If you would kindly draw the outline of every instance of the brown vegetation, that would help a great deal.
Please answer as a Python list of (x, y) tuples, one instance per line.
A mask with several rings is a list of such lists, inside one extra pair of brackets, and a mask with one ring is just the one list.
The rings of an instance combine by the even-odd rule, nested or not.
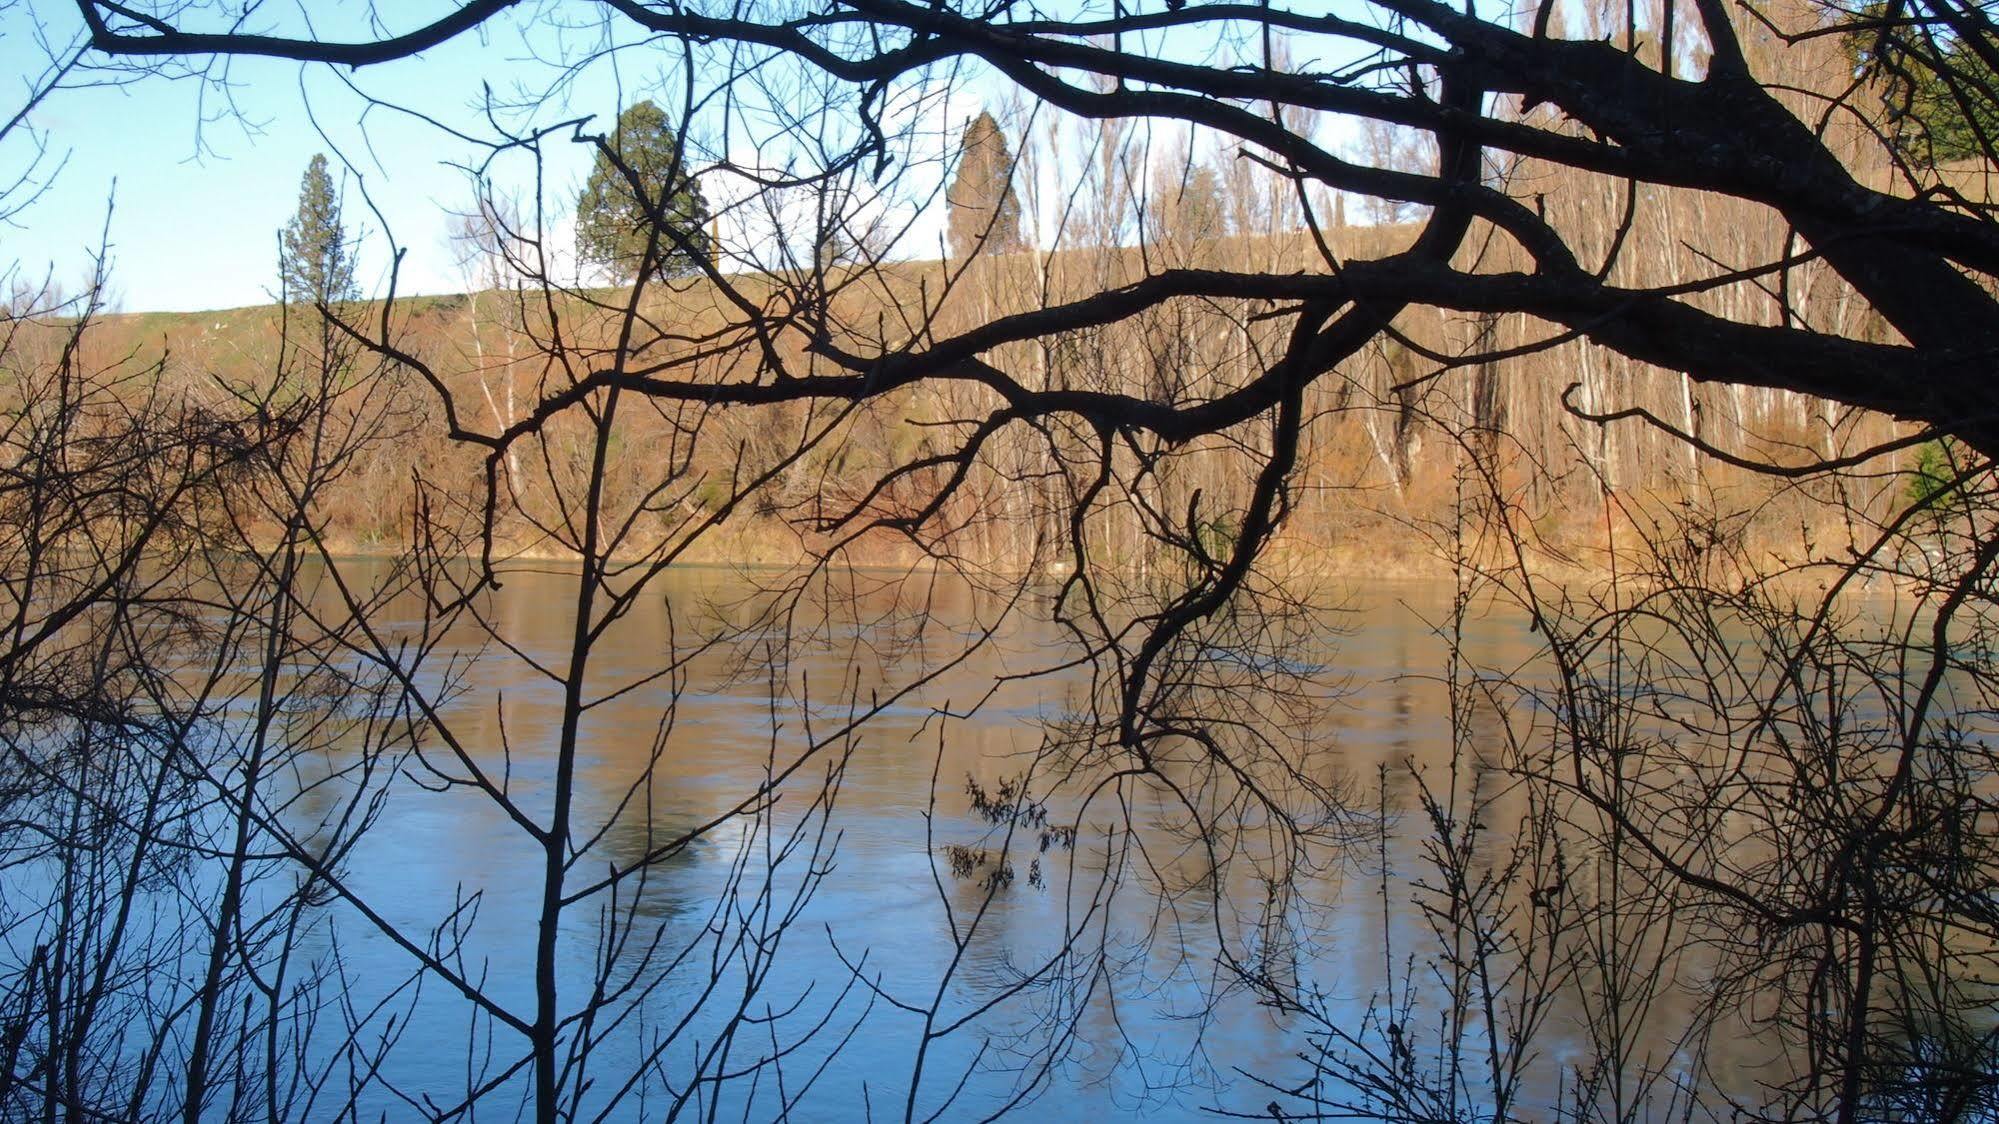
[[(22, 452), (24, 496), (109, 476), (82, 503), (135, 500), (162, 523), (86, 519), (58, 529), (90, 578), (69, 588), (91, 650), (120, 651), (157, 606), (125, 558), (215, 559), (233, 644), (211, 666), (235, 707), (155, 689), (146, 714), (213, 735), (130, 744), (94, 709), (7, 711), (10, 753), (52, 779), (95, 758), (61, 748), (89, 734), (139, 771), (10, 793), (53, 885), (44, 912), (86, 942), (123, 933), (70, 891), (200, 823), (202, 861), (172, 886), (192, 918), (82, 964), (31, 951), (6, 976), (9, 1045), (35, 1055), (7, 1094), (202, 1113), (226, 1088), (245, 1115), (286, 1116), (321, 1093), (355, 1114), (392, 1083), (371, 1067), (409, 1023), (349, 1006), (287, 1070), (277, 1043), (323, 988), (347, 1000), (339, 954), (288, 976), (289, 950), (326, 901), (457, 1007), (469, 1045), (463, 1075), (403, 1102), (445, 1119), (506, 1098), (541, 1122), (634, 1110), (798, 1112), (851, 996), (916, 1027), (893, 1091), (906, 1121), (953, 1112), (991, 1039), (946, 1059), (993, 1011), (1033, 1011), (996, 1114), (1043, 1089), (1089, 1019), (1117, 1015), (1119, 968), (1159, 956), (1214, 1004), (1246, 991), (1299, 1037), (1304, 1076), (1249, 1073), (1233, 1114), (1414, 1120), (1980, 1117), (1999, 1095), (1989, 981), (1999, 949), (1995, 483), (1999, 225), (1959, 178), (1913, 162), (1851, 40), (1941, 34), (1952, 50), (1929, 67), (1979, 129), (1999, 48), (1984, 10), (1943, 0), (1876, 8), (1569, 3), (1491, 18), (1424, 0), (1377, 0), (1374, 24), (1262, 5), (1116, 5), (1102, 18), (884, 1), (728, 15), (616, 0), (602, 14), (684, 54), (677, 138), (751, 88), (803, 163), (759, 182), (762, 204), (804, 197), (817, 224), (772, 247), (701, 246), (604, 139), (584, 137), (646, 212), (629, 291), (562, 285), (544, 252), (555, 216), (509, 213), (489, 178), (462, 234), (483, 276), (471, 296), (321, 305), (309, 326), (261, 312), (98, 325), (45, 310), (8, 318), (91, 457)], [(1058, 637), (921, 717), (938, 744), (921, 818), (947, 955), (932, 977), (899, 988), (842, 948), (837, 988), (786, 990), (776, 952), (834, 866), (841, 785), (870, 728), (1029, 616)], [(1429, 548), (1454, 581), (1440, 667), (1448, 744), (1384, 767), (1371, 802), (1319, 736), (1329, 677), (1312, 655), (1334, 629), (1314, 568), (1394, 569)], [(1011, 83), (1024, 249), (885, 262), (859, 197), (920, 158), (919, 125), (883, 131), (892, 86), (950, 81), (964, 64)], [(391, 802), (430, 797), (493, 819), (522, 858), (499, 873), (529, 904), (516, 931), (480, 927), (477, 891), (395, 918), (341, 869), (355, 837)], [(207, 8), (78, 1), (89, 51), (115, 59), (269, 56), (353, 67), (406, 57), (488, 25), (508, 4), (468, 0), (427, 25), (382, 6), (354, 38), (209, 27)], [(719, 650), (768, 707), (760, 777), (684, 820), (665, 816), (696, 659)], [(169, 360), (136, 371), (143, 426), (244, 452), (182, 457), (185, 499), (123, 482), (120, 408), (81, 413), (61, 387), (165, 336)], [(710, 556), (788, 563), (699, 630), (667, 607), (649, 664), (617, 666), (603, 642), (683, 562)], [(1064, 692), (964, 788), (977, 840), (939, 832), (946, 748), (1008, 685), (1062, 682)], [(648, 912), (646, 890), (692, 847), (736, 833), (738, 849), (700, 924), (680, 929)], [(1380, 946), (1344, 958), (1311, 876), (1362, 863), (1380, 890)], [(969, 965), (1010, 893), (1050, 893), (1049, 940), (980, 989)], [(568, 557), (560, 610), (513, 619), (491, 611), (522, 555)], [(495, 691), (454, 710), (466, 675), (497, 660), (559, 697), (528, 736)], [(595, 722), (618, 702), (644, 708), (639, 748), (585, 801)], [(1478, 607), (1513, 604), (1534, 653), (1484, 664), (1468, 639)], [(162, 1004), (110, 984), (147, 958), (201, 967)], [(141, 650), (78, 678), (86, 690), (176, 682)], [(1745, 1027), (1776, 1059), (1747, 1086), (1716, 1073)], [(124, 1033), (175, 1073), (93, 1078)], [(495, 123), (489, 162), (525, 161), (573, 124), (511, 134)], [(324, 752), (348, 786), (284, 788), (267, 772)], [(395, 554), (378, 588), (352, 584), (336, 553), (371, 543)], [(48, 502), (3, 509), (31, 574)], [(262, 1057), (294, 1083), (249, 1094), (221, 1058)], [(1414, 863), (1390, 860), (1394, 786), (1411, 795)], [(1176, 58), (1171, 32), (1227, 32), (1228, 57)], [(28, 667), (67, 631), (20, 625), (11, 659)], [(1558, 1005), (1583, 1026), (1578, 1057), (1544, 1048)], [(1356, 152), (1314, 124), (1318, 114), (1364, 119)], [(330, 576), (332, 613), (300, 589), (306, 559)], [(830, 686), (794, 661), (827, 648), (843, 658)], [(304, 829), (268, 809), (327, 799)], [(1420, 911), (1413, 934), (1385, 919), (1396, 897)], [(170, 794), (182, 752), (216, 749)], [(46, 599), (24, 589), (14, 615), (31, 625)], [(945, 576), (976, 592), (937, 612)], [(1002, 228), (990, 164), (977, 193)], [(99, 804), (142, 811), (78, 827)], [(100, 995), (134, 997), (107, 1026)]]
[[(1833, 496), (1703, 455), (1682, 434), (1754, 463), (1810, 465), (1913, 432), (1886, 419), (1795, 392), (1737, 385), (1709, 387), (1579, 341), (1538, 349), (1559, 328), (1529, 317), (1409, 310), (1383, 338), (1312, 389), (1296, 512), (1274, 549), (1298, 554), (1329, 574), (1447, 573), (1433, 535), (1448, 522), (1465, 459), (1483, 454), (1549, 554), (1536, 563), (1576, 575), (1602, 572), (1613, 540), (1666, 510), (1696, 505), (1720, 518), (1767, 563), (1800, 535), (1839, 535), (1848, 524)], [(940, 291), (928, 330), (951, 335), (986, 319), (1135, 283), (1158, 267), (1306, 269), (1320, 250), (1301, 232), (1191, 239), (1170, 233), (1142, 247), (989, 254), (963, 271), (933, 261), (872, 268), (836, 281), (828, 318), (859, 332)], [(855, 502), (885, 525), (919, 510), (938, 474), (912, 474), (870, 496), (869, 488), (896, 467), (949, 447), (939, 427), (990, 409), (989, 401), (914, 389), (881, 397), (759, 492), (743, 513), (703, 540), (695, 558), (724, 561), (815, 556), (832, 540), (818, 527)], [(1255, 309), (1189, 298), (1055, 347), (1013, 344), (1000, 355), (1020, 367), (1050, 370), (1049, 385), (1128, 393), (1163, 403), (1209, 402), (1258, 366), (1281, 341)], [(493, 285), (470, 294), (405, 299), (394, 312), (395, 346), (423, 359), (478, 430), (501, 431), (561, 389), (545, 356), (546, 314), (535, 291)], [(889, 525), (843, 545), (847, 561), (870, 565), (936, 550), (997, 570), (1031, 570), (1063, 530), (1033, 516), (1055, 507), (1023, 469), (1037, 451), (1001, 442), (916, 544)], [(392, 553), (408, 546), (418, 480), (471, 495), (480, 486), (481, 460), (441, 425), (434, 390), (409, 377), (395, 391), (407, 424), (327, 510), (328, 534), (347, 551)], [(277, 355), (281, 309), (255, 308), (206, 313), (102, 316), (84, 343), (97, 354), (159, 353), (161, 386), (213, 396), (257, 377)], [(786, 451), (805, 413), (767, 409), (754, 418), (724, 411), (685, 469), (699, 479), (683, 506), (707, 514)], [(1182, 510), (1197, 490), (1219, 513), (1242, 508), (1250, 463), (1231, 442), (1199, 440), (1152, 469), (1159, 510)], [(654, 352), (666, 364), (728, 325), (728, 309), (709, 282), (647, 293), (642, 314), (673, 332)], [(514, 509), (503, 507), (498, 533), (507, 552), (559, 557), (533, 525), (570, 481), (521, 479), (517, 452), (510, 454)], [(1695, 252), (1673, 236), (1701, 201), (1674, 196), (1632, 231), (1621, 268)], [(557, 305), (578, 351), (607, 348), (619, 291), (598, 291)], [(1347, 227), (1324, 234), (1339, 255), (1371, 258), (1409, 241), (1410, 227)], [(1873, 490), (1844, 497), (1878, 519), (1899, 497), (1905, 458), (1884, 457)], [(1130, 566), (1147, 565), (1140, 521), (1110, 516), (1103, 551)], [(1707, 227), (1749, 243), (1726, 253), (1749, 260), (1783, 239), (1765, 219)], [(758, 360), (741, 349), (708, 347), (701, 378), (743, 379)], [(613, 463), (625, 489), (650, 478), (658, 466), (641, 455)], [(1614, 201), (1571, 196), (1577, 215), (1606, 215)], [(641, 449), (665, 440), (641, 420), (624, 440)], [(373, 321), (380, 309), (360, 303), (342, 309), (357, 322)], [(738, 276), (743, 293), (777, 293), (775, 284)], [(1524, 351), (1467, 365), (1451, 356)], [(804, 341), (781, 342), (794, 362), (804, 359)], [(1748, 304), (1750, 297), (1731, 289), (1709, 299)]]

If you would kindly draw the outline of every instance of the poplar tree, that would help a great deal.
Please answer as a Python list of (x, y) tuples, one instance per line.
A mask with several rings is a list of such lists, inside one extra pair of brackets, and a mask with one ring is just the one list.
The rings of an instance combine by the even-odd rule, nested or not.
[(353, 262), (341, 217), (340, 200), (328, 172), (326, 156), (315, 153), (301, 179), (298, 209), (281, 234), (281, 270), (285, 300), (316, 304), (329, 304), (354, 298)]

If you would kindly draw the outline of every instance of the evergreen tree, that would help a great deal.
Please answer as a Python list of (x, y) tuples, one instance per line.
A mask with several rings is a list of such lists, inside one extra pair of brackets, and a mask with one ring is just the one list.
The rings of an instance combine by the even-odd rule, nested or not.
[(1999, 156), (1999, 77), (1987, 62), (1989, 51), (1981, 51), (1947, 27), (1896, 16), (1880, 3), (1864, 8), (1855, 26), (1864, 29), (1848, 37), (1848, 46), (1860, 71), (1875, 81), (1885, 110), (1884, 131), (1898, 153), (1913, 164), (1924, 166)]
[(350, 248), (342, 225), (340, 201), (327, 169), (327, 158), (317, 153), (310, 161), (301, 181), (298, 210), (281, 235), (281, 268), (285, 299), (291, 301), (329, 304), (356, 297)]
[(1007, 253), (1025, 248), (1020, 229), (1020, 205), (1011, 184), (1014, 161), (1005, 137), (991, 113), (982, 111), (967, 127), (961, 140), (957, 173), (947, 191), (948, 224), (947, 229), (950, 251), (954, 259), (965, 260), (979, 252)]
[[(659, 236), (651, 273), (660, 279), (695, 274), (712, 253), (706, 225), (711, 216), (697, 183), (683, 171), (681, 141), (658, 106), (646, 99), (623, 110), (608, 144), (617, 159), (600, 149), (577, 205), (577, 244), (582, 260), (605, 267), (625, 282), (637, 278), (655, 213), (669, 225)], [(618, 163), (623, 163), (638, 180), (644, 195), (643, 203)], [(677, 242), (671, 232), (677, 232), (687, 245)]]
[(1164, 237), (1191, 245), (1223, 237), (1228, 233), (1228, 219), (1222, 183), (1214, 168), (1206, 163), (1198, 163), (1178, 174), (1169, 174), (1157, 185), (1160, 229)]

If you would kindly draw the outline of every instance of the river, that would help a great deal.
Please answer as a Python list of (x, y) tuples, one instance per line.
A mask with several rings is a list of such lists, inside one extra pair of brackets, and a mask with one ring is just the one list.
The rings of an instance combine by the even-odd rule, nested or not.
[[(912, 1113), (973, 1120), (1024, 1095), (1066, 1119), (1170, 1119), (1215, 1107), (1255, 1111), (1272, 1099), (1257, 1081), (1298, 1082), (1310, 1026), (1268, 1007), (1216, 958), (1221, 950), (1314, 996), (1336, 1019), (1445, 1018), (1425, 990), (1427, 921), (1413, 884), (1428, 868), (1420, 785), (1465, 799), (1469, 761), (1454, 781), (1445, 635), (1453, 590), (1441, 583), (1377, 582), (1348, 590), (1286, 643), (1303, 670), (1287, 696), (1260, 699), (1274, 737), (1342, 808), (1322, 838), (1285, 859), (1281, 908), (1270, 910), (1279, 854), (1267, 810), (1232, 805), (1206, 776), (1181, 772), (1191, 803), (1142, 778), (1104, 786), (1116, 762), (1048, 749), (1049, 731), (1093, 697), (1087, 666), (1064, 666), (1077, 646), (1046, 619), (1048, 588), (1009, 609), (959, 582), (862, 571), (835, 575), (775, 629), (753, 611), (767, 574), (700, 568), (672, 570), (603, 635), (590, 664), (591, 695), (576, 765), (578, 837), (592, 844), (570, 873), (571, 885), (632, 867), (663, 842), (738, 807), (859, 708), (875, 708), (854, 735), (819, 747), (762, 814), (729, 817), (652, 866), (641, 888), (573, 905), (560, 930), (564, 1003), (574, 1010), (600, 980), (643, 997), (607, 1006), (587, 1066), (602, 1089), (645, 1073), (615, 1112), (652, 1116), (697, 1067), (734, 1074), (779, 1049), (784, 1067), (699, 1091), (688, 1106), (758, 1119), (794, 1097), (800, 1119), (863, 1119)], [(426, 940), (451, 908), (474, 903), (450, 955), (500, 1003), (530, 1010), (540, 847), (478, 791), (427, 789), (465, 771), (432, 747), (435, 775), (408, 761), (383, 814), (347, 860), (353, 888), (380, 917)], [(442, 724), (534, 816), (547, 814), (563, 693), (544, 669), (564, 666), (576, 576), (557, 567), (516, 573), (439, 647), (459, 657), (458, 685)], [(387, 1004), (406, 1029), (382, 1070), (389, 1086), (445, 1104), (507, 1068), (520, 1047), (434, 981)], [(1477, 668), (1520, 668), (1539, 647), (1523, 615), (1488, 606), (1464, 622), (1461, 654)], [(344, 966), (374, 994), (410, 976), (409, 955), (351, 914), (340, 921)], [(980, 815), (977, 799), (1030, 772), (1046, 816)], [(1649, 998), (1648, 1026), (1684, 1026), (1699, 989), (1670, 982)], [(1543, 1056), (1581, 1055), (1581, 1023), (1560, 1012), (1541, 1033)], [(768, 867), (771, 850), (803, 823), (820, 849)], [(713, 1052), (730, 1014), (783, 1014), (772, 1023), (738, 1024), (725, 1057)], [(844, 752), (835, 805), (817, 816), (827, 763)], [(1662, 1040), (1648, 1065), (1672, 1071), (1674, 1046)], [(749, 973), (764, 972), (747, 1009), (738, 1001)], [(655, 1038), (693, 1013), (670, 1045)], [(625, 944), (607, 953), (607, 922)]]
[[(297, 747), (259, 775), (271, 817), (253, 836), (248, 918), (283, 902), (300, 885), (295, 850), (330, 856), (287, 947), (281, 1034), (234, 1047), (239, 1086), (280, 1043), (300, 1075), (286, 1114), (517, 1116), (532, 1100), (527, 1034), (536, 1016), (538, 949), (552, 947), (559, 1082), (582, 1119), (981, 1119), (995, 1113), (1094, 1121), (1300, 1114), (1302, 1104), (1478, 1118), (1503, 1094), (1525, 1113), (1672, 1117), (1795, 1078), (1795, 1053), (1750, 976), (1720, 970), (1748, 960), (1629, 841), (1521, 772), (1554, 765), (1542, 639), (1519, 608), (1431, 582), (1357, 582), (1323, 592), (1309, 611), (1225, 618), (1161, 672), (1186, 682), (1154, 716), (1195, 733), (1151, 744), (1144, 762), (1090, 724), (1117, 684), (1050, 613), (1057, 586), (982, 589), (928, 572), (829, 571), (796, 588), (778, 571), (677, 567), (655, 576), (595, 637), (577, 708), (564, 705), (579, 575), (563, 565), (515, 565), (499, 586), (444, 614), (407, 591), (373, 604), (327, 662), (368, 677), (391, 665), (408, 681), (387, 695), (345, 699), (318, 674), (280, 706), (277, 726)], [(197, 975), (185, 903), (216, 900), (198, 865), (143, 899), (171, 929), (184, 981)], [(1770, 850), (1768, 823), (1751, 820), (1733, 851), (1731, 812), (1669, 844), (1708, 847), (1730, 863)], [(544, 928), (542, 831), (564, 801), (570, 815), (559, 917)], [(310, 630), (342, 617), (334, 574), (313, 570)], [(269, 980), (283, 926), (273, 921), (236, 944)], [(391, 579), (383, 563), (350, 562), (338, 571), (349, 596)], [(1670, 797), (1678, 764), (1631, 775)], [(9, 876), (17, 901), (38, 896), (23, 866)], [(565, 716), (575, 717), (574, 760), (563, 764)], [(217, 816), (231, 803), (201, 799), (195, 815)], [(1691, 697), (1663, 678), (1668, 707)]]

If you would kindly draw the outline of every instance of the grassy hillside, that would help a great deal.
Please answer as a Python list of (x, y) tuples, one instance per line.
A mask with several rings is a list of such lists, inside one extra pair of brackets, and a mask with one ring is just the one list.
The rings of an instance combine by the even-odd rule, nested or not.
[[(830, 369), (807, 355), (817, 306), (835, 343), (854, 353), (887, 350), (1185, 265), (1284, 271), (1324, 267), (1309, 238), (1290, 236), (982, 259), (967, 269), (935, 261), (832, 271), (822, 277), (737, 277), (730, 295), (702, 281), (648, 291), (627, 350), (616, 349), (627, 291), (503, 291), (407, 298), (392, 311), (389, 341), (416, 365), (373, 357), (336, 332), (323, 337), (313, 311), (262, 306), (203, 313), (110, 315), (90, 327), (86, 349), (98, 369), (146, 368), (158, 386), (219, 411), (280, 406), (325, 341), (342, 350), (351, 416), (372, 418), (374, 451), (323, 506), (328, 536), (348, 550), (392, 550), (445, 509), (465, 528), (481, 518), (487, 451), (449, 438), (445, 396), (465, 430), (494, 435), (591, 372), (617, 366), (695, 382), (763, 379), (769, 353), (804, 371)], [(1842, 507), (1879, 508), (1896, 498), (1898, 464), (1882, 464), (1878, 484), (1828, 505), (1823, 485), (1764, 477), (1706, 459), (1642, 416), (1599, 425), (1578, 415), (1634, 409), (1739, 454), (1793, 464), (1862, 447), (1897, 432), (1887, 420), (1839, 413), (1801, 396), (1732, 387), (1713, 390), (1576, 343), (1501, 361), (1475, 360), (1548, 335), (1546, 325), (1430, 313), (1404, 317), (1397, 334), (1320, 381), (1281, 552), (1317, 568), (1374, 574), (1440, 570), (1455, 528), (1491, 512), (1495, 495), (1540, 545), (1538, 566), (1597, 569), (1607, 548), (1696, 516), (1724, 550), (1780, 559), (1797, 539), (1840, 532)], [(643, 508), (649, 533), (666, 538), (716, 520), (687, 558), (775, 560), (838, 546), (861, 563), (939, 551), (1007, 570), (1050, 564), (1066, 532), (1067, 500), (1096, 462), (1090, 434), (1007, 426), (920, 530), (854, 528), (923, 511), (946, 479), (945, 468), (897, 471), (947, 452), (1000, 403), (981, 389), (949, 380), (877, 399), (836, 417), (839, 403), (696, 409), (685, 403), (630, 408), (619, 421), (607, 485)], [(1030, 385), (1115, 390), (1181, 406), (1217, 397), (1259, 372), (1282, 342), (1257, 302), (1182, 301), (1108, 327), (999, 348), (981, 357)], [(1102, 510), (1094, 550), (1143, 570), (1154, 551), (1145, 511), (1182, 513), (1199, 494), (1198, 536), (1224, 545), (1264, 450), (1259, 421), (1223, 438), (1174, 448), (1132, 434), (1110, 466), (1127, 500)], [(562, 555), (563, 491), (580, 482), (585, 450), (570, 419), (560, 418), (495, 462), (497, 539), (509, 550)], [(1393, 250), (1406, 228), (1335, 231), (1345, 256)], [(341, 313), (371, 335), (381, 324), (380, 306), (356, 303)], [(826, 521), (854, 508), (862, 517), (835, 528)]]

